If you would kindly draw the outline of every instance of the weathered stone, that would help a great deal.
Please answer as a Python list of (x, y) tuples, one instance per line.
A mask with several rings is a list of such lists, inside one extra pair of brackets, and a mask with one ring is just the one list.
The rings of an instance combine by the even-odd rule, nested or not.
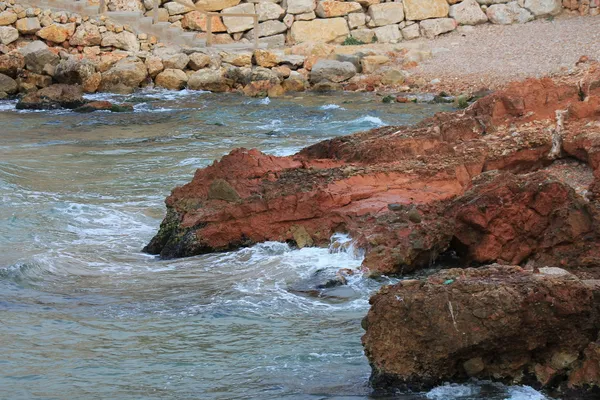
[(378, 43), (393, 43), (398, 41), (402, 39), (402, 36), (398, 27), (398, 25), (391, 25), (375, 28), (373, 29)]
[(10, 10), (8, 11), (4, 11), (0, 12), (0, 26), (4, 26), (11, 25), (16, 22), (18, 18), (16, 13)]
[(106, 47), (107, 46), (112, 46), (118, 49), (121, 49), (126, 51), (137, 52), (140, 50), (140, 44), (135, 34), (127, 31), (123, 31), (119, 33), (107, 32), (102, 35), (101, 45)]
[(25, 35), (29, 35), (34, 34), (42, 28), (39, 22), (38, 18), (33, 17), (31, 18), (26, 18), (20, 19), (16, 22), (15, 27), (19, 32), (21, 34)]
[(205, 54), (201, 53), (194, 53), (189, 56), (190, 57), (190, 61), (188, 65), (191, 69), (195, 71), (201, 69), (205, 68), (210, 65), (211, 61), (211, 57)]
[(224, 9), (236, 6), (240, 3), (240, 0), (201, 0), (197, 2), (196, 1), (195, 5), (200, 8), (201, 8), (205, 11), (220, 11)]
[(121, 105), (114, 104), (108, 101), (93, 101), (87, 103), (84, 105), (75, 109), (74, 112), (84, 113), (88, 113), (98, 111), (125, 112), (133, 112), (134, 110), (133, 105), (129, 104), (119, 104)]
[(307, 80), (300, 74), (296, 72), (292, 72), (288, 78), (284, 80), (283, 84), (283, 88), (288, 92), (301, 92), (305, 91), (309, 84)]
[(161, 57), (163, 65), (165, 69), (175, 69), (184, 70), (187, 66), (189, 62), (190, 58), (186, 54), (182, 53), (175, 53), (177, 54), (166, 55), (163, 57)]
[(71, 85), (80, 85), (85, 88), (84, 91), (89, 92), (93, 92), (97, 89), (99, 84), (95, 65), (88, 60), (85, 59), (79, 60), (73, 57), (60, 61), (56, 66), (55, 71), (53, 76), (54, 80), (60, 83)]
[(186, 13), (194, 10), (194, 8), (189, 6), (184, 5), (180, 3), (172, 1), (167, 3), (163, 4), (163, 6), (168, 12), (170, 16), (185, 14)]
[(33, 72), (28, 71), (21, 74), (16, 80), (19, 87), (19, 91), (24, 92), (28, 92), (33, 91), (38, 89), (36, 88), (44, 88), (50, 86), (52, 83), (53, 79), (51, 76), (33, 73)]
[(242, 51), (244, 52), (228, 53), (221, 53), (222, 62), (230, 64), (239, 67), (252, 66), (252, 52), (248, 51)]
[[(287, 31), (287, 26), (283, 22), (274, 20), (268, 20), (270, 21), (261, 22), (258, 27), (259, 37), (266, 37), (276, 35)], [(254, 35), (255, 33), (253, 28), (244, 36), (250, 40), (254, 40)]]
[(12, 27), (6, 26), (0, 26), (0, 44), (7, 45), (17, 40), (19, 36), (19, 34), (18, 30)]
[(127, 93), (131, 93), (148, 77), (147, 69), (142, 61), (135, 57), (129, 57), (121, 60), (116, 63), (107, 71), (102, 74), (102, 81), (99, 89), (104, 92)]
[(85, 102), (82, 96), (82, 91), (80, 87), (76, 86), (60, 84), (55, 84), (26, 95), (17, 103), (16, 108), (19, 109), (36, 109), (40, 110), (49, 109), (67, 108), (72, 109), (82, 106)]
[(384, 3), (371, 5), (368, 10), (368, 14), (371, 18), (367, 25), (370, 27), (379, 27), (398, 23), (404, 20), (404, 9), (402, 3), (397, 3)]
[(362, 72), (366, 74), (370, 74), (374, 72), (382, 66), (390, 63), (390, 58), (386, 56), (382, 55), (375, 55), (373, 56), (366, 56), (361, 59)]
[(69, 42), (73, 46), (96, 46), (100, 45), (102, 41), (102, 37), (100, 32), (98, 26), (89, 22), (84, 22), (76, 29)]
[[(372, 306), (363, 323), (366, 333), (362, 339), (366, 355), (372, 367), (371, 383), (376, 387), (402, 387), (414, 390), (425, 390), (448, 381), (467, 381), (471, 376), (509, 380), (515, 383), (533, 380), (550, 390), (568, 379), (576, 360), (587, 346), (597, 340), (600, 323), (594, 299), (598, 292), (571, 274), (554, 276), (524, 270), (518, 267), (495, 264), (477, 269), (452, 269), (439, 272), (422, 281), (408, 281), (387, 287), (369, 299)], [(542, 369), (551, 369), (553, 379), (540, 379), (544, 374), (534, 373)], [(599, 383), (596, 375), (594, 383)], [(558, 364), (564, 368), (555, 368)]]
[[(205, 14), (199, 11), (193, 11), (184, 15), (183, 19), (181, 21), (183, 28), (194, 30), (207, 32), (207, 18)], [(211, 16), (211, 32), (216, 33), (226, 32), (227, 30), (226, 26), (223, 24), (222, 19), (218, 16)]]
[(406, 27), (402, 29), (401, 30), (402, 37), (406, 40), (411, 40), (420, 37), (420, 29), (419, 24), (413, 24), (411, 25)]
[(349, 80), (351, 78), (357, 73), (356, 68), (351, 62), (343, 62), (332, 60), (319, 60), (313, 67), (310, 76), (311, 83), (318, 83), (324, 80), (337, 83)]
[(283, 6), (289, 14), (302, 14), (314, 12), (315, 8), (316, 8), (316, 4), (315, 0), (284, 0)]
[(41, 74), (44, 70), (44, 67), (49, 64), (54, 66), (58, 64), (59, 60), (59, 56), (50, 50), (48, 46), (41, 41), (37, 40), (30, 43), (19, 50), (19, 51), (24, 57), (27, 69), (35, 73)]
[(241, 84), (247, 85), (253, 82), (263, 81), (267, 81), (274, 85), (280, 83), (280, 79), (277, 73), (268, 68), (260, 67), (256, 67), (254, 68), (242, 68), (241, 72), (243, 76)]
[(8, 53), (0, 55), (0, 73), (7, 75), (15, 79), (19, 70), (25, 68), (25, 60), (23, 55), (19, 51), (15, 50)]
[(366, 22), (366, 17), (364, 13), (352, 13), (348, 15), (348, 24), (350, 29), (354, 29), (365, 26)]
[(3, 92), (9, 94), (13, 94), (17, 92), (18, 90), (18, 85), (16, 81), (10, 77), (1, 73), (0, 74), (0, 92)]
[(327, 20), (319, 19), (311, 21), (298, 21), (294, 23), (290, 32), (290, 37), (294, 43), (311, 42), (342, 42), (349, 34), (348, 24), (344, 18), (332, 18)]
[(74, 34), (75, 30), (75, 23), (61, 24), (55, 23), (50, 25), (43, 28), (36, 32), (36, 35), (41, 38), (55, 43), (61, 43), (67, 40)]
[(495, 4), (488, 7), (486, 11), (486, 14), (492, 24), (501, 24), (524, 23), (533, 20), (533, 15), (526, 9), (520, 7), (515, 0), (506, 4)]
[(280, 60), (281, 64), (285, 64), (291, 66), (293, 70), (294, 69), (298, 69), (298, 68), (302, 67), (306, 59), (306, 57), (302, 55), (286, 54), (288, 55), (284, 55), (280, 57)]
[(119, 61), (127, 57), (127, 54), (125, 53), (113, 51), (114, 52), (106, 52), (100, 55), (96, 65), (96, 70), (102, 73), (107, 71), (115, 64)]
[(307, 21), (314, 20), (316, 17), (316, 15), (314, 11), (310, 11), (305, 13), (293, 15), (294, 14), (287, 14), (293, 16), (295, 21)]
[(316, 15), (322, 18), (329, 18), (345, 16), (351, 13), (362, 12), (362, 6), (357, 2), (348, 1), (326, 0), (322, 0), (324, 1), (319, 1), (315, 10)]
[(518, 0), (518, 4), (532, 13), (536, 17), (548, 15), (556, 15), (560, 13), (562, 8), (562, 4), (561, 0)]
[(450, 7), (449, 16), (455, 19), (458, 24), (465, 25), (475, 25), (487, 22), (488, 18), (479, 5), (476, 0), (463, 0), (463, 1)]
[(258, 49), (254, 51), (254, 57), (256, 64), (262, 67), (269, 68), (275, 67), (280, 64), (282, 55), (272, 51), (266, 50)]
[(442, 18), (448, 16), (449, 6), (446, 0), (429, 0), (425, 1), (421, 0), (403, 0), (405, 16), (407, 20), (419, 21), (431, 18)]
[(366, 28), (361, 28), (363, 29), (357, 29), (350, 32), (350, 36), (362, 42), (367, 43), (372, 43), (377, 40), (376, 34), (374, 30)]
[(230, 17), (224, 16), (229, 13), (240, 14), (255, 14), (255, 9), (254, 4), (250, 3), (244, 3), (239, 5), (222, 10), (223, 18), (223, 22), (227, 29), (228, 33), (232, 33), (243, 32), (251, 29), (254, 27), (254, 23), (253, 18), (247, 17)]
[(381, 75), (381, 83), (384, 85), (399, 85), (404, 83), (406, 78), (406, 72), (402, 70), (394, 68), (387, 68)]
[(285, 34), (281, 33), (283, 34), (279, 34), (271, 36), (263, 37), (258, 39), (259, 45), (264, 45), (264, 47), (269, 48), (283, 48), (285, 45), (286, 40), (285, 38)]
[(293, 24), (295, 20), (295, 16), (292, 14), (286, 14), (284, 18), (283, 17), (283, 22), (288, 28), (289, 30)]
[(168, 68), (163, 71), (156, 76), (155, 81), (156, 86), (171, 90), (179, 90), (184, 89), (188, 81), (188, 77), (183, 70), (177, 69)]
[(422, 35), (430, 39), (441, 34), (452, 31), (452, 30), (456, 29), (456, 21), (451, 18), (441, 18), (437, 19), (424, 20), (420, 22), (420, 26)]
[(150, 56), (152, 57), (147, 57), (145, 61), (145, 65), (148, 71), (148, 74), (153, 78), (157, 76), (158, 74), (164, 70), (164, 66), (161, 58), (157, 56)]
[(232, 82), (224, 77), (220, 71), (214, 70), (204, 69), (196, 72), (189, 77), (188, 84), (188, 88), (192, 90), (202, 90), (214, 92), (225, 92), (229, 90)]
[(256, 12), (259, 16), (259, 22), (270, 20), (278, 20), (285, 14), (285, 10), (279, 5), (275, 3), (267, 2), (260, 2), (255, 5)]

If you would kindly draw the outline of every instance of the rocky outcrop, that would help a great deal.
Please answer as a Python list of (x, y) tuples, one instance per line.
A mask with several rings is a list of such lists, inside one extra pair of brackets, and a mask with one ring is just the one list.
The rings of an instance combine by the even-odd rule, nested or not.
[(439, 272), (422, 281), (409, 280), (384, 288), (370, 299), (371, 309), (363, 321), (363, 328), (367, 331), (361, 340), (372, 367), (371, 383), (377, 387), (400, 387), (421, 390), (449, 381), (464, 381), (470, 378), (488, 379), (513, 383), (524, 383), (548, 390), (571, 391), (576, 390), (587, 391), (589, 385), (598, 388), (600, 377), (597, 373), (597, 339), (600, 328), (599, 287), (595, 281), (581, 280), (559, 268), (544, 268), (534, 271), (527, 271), (519, 267), (498, 265), (475, 269), (452, 269)]
[(86, 103), (82, 96), (82, 91), (80, 87), (61, 84), (56, 84), (29, 94), (20, 99), (16, 106), (17, 109), (30, 109), (45, 110), (63, 108), (73, 109), (81, 106)]
[[(563, 81), (530, 80), (512, 85), (505, 91), (485, 97), (463, 112), (438, 115), (414, 127), (388, 127), (318, 143), (290, 157), (272, 157), (255, 150), (238, 149), (206, 169), (198, 170), (192, 182), (174, 190), (166, 202), (168, 211), (159, 233), (144, 250), (168, 258), (232, 249), (267, 240), (286, 241), (298, 244), (299, 231), (315, 245), (325, 245), (333, 232), (349, 232), (366, 252), (363, 269), (387, 274), (402, 274), (428, 266), (447, 249), (457, 251), (465, 263), (479, 264), (493, 262), (545, 265), (590, 271), (599, 266), (596, 203), (584, 199), (564, 182), (544, 172), (530, 173), (553, 163), (556, 158), (571, 154), (597, 171), (600, 164), (596, 125), (589, 122), (600, 113), (599, 88), (587, 90), (587, 100), (582, 102), (580, 82), (589, 82), (588, 88), (597, 87), (600, 76), (595, 66)], [(215, 190), (225, 188), (236, 196), (215, 196)], [(568, 110), (569, 118), (557, 121), (557, 112), (562, 110)], [(561, 143), (558, 156), (555, 147), (557, 141)]]
[(594, 207), (585, 199), (576, 193), (574, 189), (545, 172), (539, 172), (522, 175), (492, 172), (483, 174), (475, 179), (473, 188), (456, 200), (455, 209), (448, 212), (455, 220), (453, 247), (465, 258), (465, 262), (477, 265), (493, 262), (516, 265), (528, 263), (538, 265), (552, 265), (585, 272), (586, 263), (593, 267), (599, 261), (600, 249), (599, 237), (594, 227)]

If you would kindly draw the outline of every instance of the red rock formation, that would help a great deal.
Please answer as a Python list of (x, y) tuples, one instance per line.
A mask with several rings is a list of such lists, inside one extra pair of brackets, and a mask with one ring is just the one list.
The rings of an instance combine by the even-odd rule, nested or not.
[[(513, 84), (507, 90), (484, 97), (464, 112), (438, 114), (414, 127), (387, 127), (321, 142), (289, 157), (273, 157), (254, 150), (237, 149), (208, 168), (198, 170), (190, 183), (174, 190), (167, 200), (167, 215), (159, 232), (144, 250), (168, 258), (227, 250), (267, 240), (294, 242), (299, 245), (325, 245), (335, 231), (348, 231), (367, 252), (363, 267), (385, 273), (405, 273), (427, 265), (449, 246), (453, 236), (473, 261), (523, 262), (532, 259), (551, 265), (563, 265), (560, 245), (567, 243), (547, 238), (568, 238), (570, 243), (597, 238), (588, 225), (575, 221), (571, 232), (552, 232), (561, 215), (553, 213), (541, 217), (546, 230), (533, 247), (528, 244), (539, 227), (517, 231), (508, 244), (495, 247), (485, 241), (505, 235), (501, 221), (507, 220), (507, 226), (514, 228), (526, 221), (512, 211), (535, 210), (538, 187), (531, 183), (513, 207), (496, 206), (495, 222), (482, 228), (487, 234), (476, 234), (477, 221), (468, 222), (466, 215), (474, 209), (467, 206), (461, 212), (455, 201), (473, 186), (471, 180), (486, 171), (497, 170), (520, 174), (537, 170), (564, 156), (579, 158), (600, 174), (600, 159), (597, 117), (600, 113), (600, 73), (595, 66), (585, 64), (579, 73), (561, 80), (542, 79)], [(558, 204), (565, 212), (584, 203), (563, 184), (554, 183), (545, 189), (551, 204)], [(499, 187), (498, 196), (511, 197), (511, 193)], [(466, 202), (479, 195), (470, 192), (461, 201)], [(593, 184), (590, 189), (593, 195), (599, 185)], [(507, 175), (506, 182), (520, 181)], [(457, 209), (460, 220), (454, 221)], [(557, 122), (557, 110), (562, 117)]]
[(554, 178), (547, 173), (542, 171), (523, 175), (493, 172), (484, 174), (474, 180), (474, 187), (458, 199), (453, 207), (446, 213), (454, 216), (456, 223), (454, 231), (454, 245), (457, 250), (462, 250), (468, 261), (480, 264), (499, 262), (510, 265), (523, 265), (527, 262), (540, 266), (553, 265), (575, 270), (586, 266), (586, 258), (591, 254), (600, 254), (600, 245), (599, 236), (594, 228), (593, 207), (570, 187)]
[(572, 389), (599, 384), (597, 338), (600, 327), (599, 302), (593, 298), (598, 295), (598, 286), (580, 280), (563, 270), (556, 268), (544, 268), (535, 274), (516, 267), (493, 265), (476, 269), (450, 269), (434, 274), (424, 281), (410, 280), (383, 289), (371, 298), (372, 307), (362, 323), (367, 333), (361, 338), (372, 368), (372, 383), (376, 386), (392, 386), (421, 390), (449, 381), (464, 381), (471, 377), (498, 380), (515, 383), (524, 382), (548, 389), (555, 388), (567, 379)]

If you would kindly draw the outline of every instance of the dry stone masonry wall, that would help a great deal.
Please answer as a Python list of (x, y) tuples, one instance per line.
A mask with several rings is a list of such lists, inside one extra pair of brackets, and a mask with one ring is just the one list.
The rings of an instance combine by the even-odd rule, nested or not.
[[(212, 26), (218, 43), (229, 43), (237, 41), (251, 41), (257, 33), (262, 42), (275, 46), (281, 46), (307, 42), (324, 42), (339, 43), (351, 37), (360, 42), (395, 43), (424, 36), (430, 38), (453, 30), (462, 25), (475, 25), (484, 23), (503, 24), (525, 23), (534, 19), (558, 14), (564, 8), (586, 14), (597, 15), (600, 10), (598, 0), (403, 0), (399, 1), (371, 0), (343, 1), (331, 0), (200, 0), (195, 3), (206, 10), (223, 13), (258, 13), (260, 22), (258, 32), (254, 32), (252, 18), (214, 17)], [(174, 1), (166, 0), (159, 9), (159, 20), (185, 29), (206, 32), (206, 16), (201, 13)], [(135, 8), (132, 2), (139, 1), (139, 7), (146, 10), (147, 15), (152, 15), (153, 0), (128, 0), (126, 7)], [(121, 3), (127, 0), (112, 0)]]
[[(350, 36), (368, 43), (373, 41), (396, 42), (422, 36), (432, 37), (453, 29), (459, 24), (477, 24), (491, 20), (500, 23), (516, 23), (559, 12), (565, 4), (552, 0), (521, 0), (510, 2), (503, 0), (465, 0), (451, 4), (443, 0), (410, 0), (382, 3), (377, 0), (366, 0), (342, 2), (327, 0), (317, 3), (310, 0), (284, 0), (280, 3), (268, 1), (240, 4), (238, 0), (205, 0), (205, 8), (223, 12), (258, 12), (260, 16), (259, 36), (264, 40), (281, 45), (294, 44), (288, 48), (226, 51), (218, 48), (200, 48), (186, 49), (159, 43), (157, 38), (142, 32), (135, 32), (130, 26), (117, 24), (103, 16), (90, 17), (64, 11), (52, 11), (29, 6), (17, 0), (0, 1), (0, 98), (26, 94), (57, 84), (78, 85), (85, 92), (131, 92), (141, 87), (154, 86), (175, 90), (184, 88), (217, 92), (238, 91), (250, 96), (279, 96), (285, 93), (311, 89), (321, 91), (344, 89), (372, 91), (382, 87), (392, 87), (405, 93), (419, 87), (410, 71), (413, 66), (432, 55), (423, 45), (397, 45), (337, 46), (326, 42), (341, 42)], [(220, 31), (219, 37), (234, 40), (246, 40), (254, 35), (250, 22), (234, 17), (217, 17), (212, 25)], [(201, 13), (172, 2), (164, 2), (161, 9), (175, 22), (202, 31), (206, 26)], [(568, 6), (579, 13), (592, 14), (599, 8), (597, 0), (568, 1)], [(137, 0), (121, 0), (108, 4), (112, 7), (135, 7)], [(148, 8), (149, 4), (137, 3), (141, 7)]]

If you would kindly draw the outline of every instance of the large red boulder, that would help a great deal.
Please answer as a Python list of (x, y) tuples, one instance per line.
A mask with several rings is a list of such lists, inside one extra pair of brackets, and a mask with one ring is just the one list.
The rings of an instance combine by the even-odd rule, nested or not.
[(600, 385), (600, 377), (597, 373), (598, 347), (596, 341), (600, 327), (599, 302), (593, 298), (600, 293), (595, 281), (582, 281), (566, 271), (556, 268), (543, 268), (535, 272), (509, 266), (493, 265), (476, 269), (452, 269), (439, 272), (422, 281), (412, 280), (383, 288), (369, 300), (372, 306), (363, 323), (366, 332), (362, 339), (366, 354), (372, 367), (371, 383), (377, 387), (393, 386), (419, 390), (430, 388), (448, 381), (464, 381), (471, 378), (499, 380), (505, 382), (530, 384), (547, 389), (586, 389)]

